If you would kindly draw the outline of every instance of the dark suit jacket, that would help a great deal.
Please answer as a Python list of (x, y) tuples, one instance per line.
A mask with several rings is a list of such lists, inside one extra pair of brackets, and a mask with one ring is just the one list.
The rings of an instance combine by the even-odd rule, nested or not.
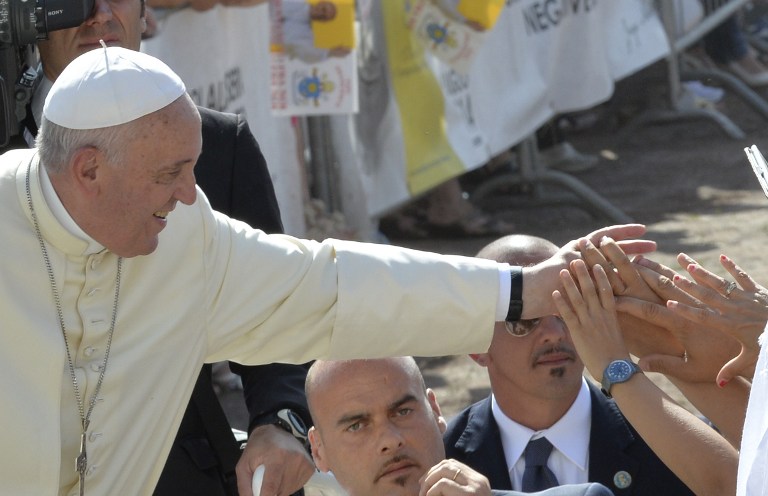
[(236, 114), (229, 114), (198, 107), (202, 120), (202, 152), (195, 167), (195, 175), (198, 183), (205, 193), (214, 209), (269, 233), (282, 233), (283, 229), (277, 200), (264, 156), (246, 121)]
[[(597, 387), (590, 383), (592, 414), (589, 454), (589, 481), (601, 483), (609, 488), (618, 496), (626, 495), (641, 496), (681, 496), (693, 494), (659, 459), (626, 420), (614, 401), (605, 397)], [(472, 467), (489, 478), (492, 487), (499, 489), (512, 489), (498, 427), (491, 412), (491, 399), (488, 397), (464, 410), (451, 420), (444, 436), (447, 458), (454, 458)], [(616, 486), (613, 478), (622, 470), (631, 476), (631, 484), (623, 489)]]
[[(283, 228), (275, 192), (264, 157), (245, 120), (234, 114), (227, 114), (199, 107), (202, 120), (202, 153), (195, 167), (196, 179), (214, 209), (268, 232), (282, 232)], [(214, 450), (211, 445), (223, 446), (226, 459), (236, 461), (240, 453), (223, 411), (216, 400), (210, 385), (210, 366), (204, 366), (154, 495), (158, 496), (193, 495), (215, 496), (224, 494), (221, 479), (222, 449)], [(242, 377), (246, 402), (250, 417), (250, 429), (259, 424), (260, 419), (282, 408), (291, 408), (302, 416), (309, 426), (311, 421), (304, 396), (304, 382), (308, 366), (273, 364), (248, 367), (232, 363), (231, 368)], [(221, 435), (211, 440), (213, 425), (226, 427)]]

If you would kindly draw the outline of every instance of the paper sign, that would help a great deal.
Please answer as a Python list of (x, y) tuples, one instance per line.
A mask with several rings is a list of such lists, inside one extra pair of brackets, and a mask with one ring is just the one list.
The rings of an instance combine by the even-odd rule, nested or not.
[(270, 0), (270, 40), (271, 104), (272, 114), (280, 116), (321, 115), (357, 112), (357, 67), (354, 47), (354, 25), (355, 5), (353, 0)]

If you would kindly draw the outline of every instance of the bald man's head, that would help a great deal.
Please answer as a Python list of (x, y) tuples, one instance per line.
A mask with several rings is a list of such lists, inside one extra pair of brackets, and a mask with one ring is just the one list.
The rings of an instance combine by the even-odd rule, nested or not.
[(409, 357), (383, 359), (315, 362), (308, 373), (306, 384), (307, 399), (314, 424), (309, 436), (314, 460), (320, 470), (333, 472), (339, 482), (351, 496), (399, 495), (410, 496), (419, 494), (419, 478), (445, 457), (442, 434), (446, 426), (433, 392), (425, 387), (422, 376), (415, 361)]

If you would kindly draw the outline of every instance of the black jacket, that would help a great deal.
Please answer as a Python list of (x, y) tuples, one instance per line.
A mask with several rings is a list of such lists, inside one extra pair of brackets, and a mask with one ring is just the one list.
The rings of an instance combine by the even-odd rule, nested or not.
[[(684, 496), (693, 494), (661, 461), (626, 420), (613, 400), (609, 399), (594, 385), (590, 383), (592, 414), (589, 453), (589, 481), (601, 483), (613, 491), (616, 496)], [(511, 489), (511, 483), (501, 442), (500, 432), (491, 412), (491, 399), (488, 397), (464, 410), (451, 420), (444, 436), (447, 458), (454, 458), (472, 467), (489, 478), (492, 487), (498, 489)], [(625, 488), (618, 488), (614, 482), (616, 475), (623, 471), (631, 476), (631, 483)]]
[[(228, 114), (199, 107), (202, 120), (202, 152), (195, 167), (196, 180), (205, 193), (214, 209), (267, 232), (278, 233), (283, 231), (278, 204), (265, 159), (245, 120), (234, 114)], [(210, 386), (210, 366), (205, 366), (197, 383), (170, 454), (154, 494), (158, 496), (195, 495), (215, 496), (223, 494), (221, 478), (227, 477), (230, 490), (234, 481), (234, 464), (241, 453), (229, 429), (214, 430), (215, 426), (230, 426)], [(306, 424), (311, 425), (304, 393), (307, 366), (280, 364), (245, 366), (231, 363), (232, 370), (242, 376), (251, 429), (262, 419), (282, 408), (291, 408), (302, 416)]]

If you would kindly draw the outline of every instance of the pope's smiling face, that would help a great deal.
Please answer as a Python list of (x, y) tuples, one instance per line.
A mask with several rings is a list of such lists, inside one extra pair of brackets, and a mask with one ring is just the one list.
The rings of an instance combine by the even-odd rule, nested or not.
[(98, 192), (93, 201), (92, 211), (84, 228), (89, 235), (116, 254), (126, 257), (150, 254), (158, 245), (159, 234), (172, 219), (172, 214), (166, 219), (177, 203), (192, 204), (196, 198), (194, 167), (201, 149), (201, 126), (198, 112), (191, 100), (185, 94), (166, 108), (135, 121), (131, 127), (135, 134), (127, 136), (123, 144), (126, 148), (121, 164), (107, 164), (97, 169)]

